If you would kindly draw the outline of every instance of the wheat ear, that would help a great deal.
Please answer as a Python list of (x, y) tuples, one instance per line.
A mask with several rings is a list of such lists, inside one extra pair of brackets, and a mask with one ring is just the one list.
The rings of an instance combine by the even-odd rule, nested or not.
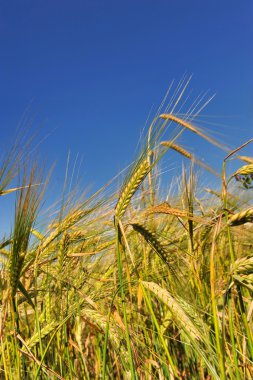
[(41, 329), (40, 334), (37, 331), (26, 343), (26, 345), (30, 348), (31, 348), (41, 341), (39, 340), (42, 339), (45, 337), (57, 328), (60, 323), (60, 322), (53, 321), (51, 322)]
[(135, 171), (127, 184), (123, 190), (115, 208), (115, 216), (118, 220), (122, 218), (131, 199), (134, 194), (150, 170), (150, 166), (147, 160), (145, 159)]
[(203, 138), (212, 144), (222, 149), (224, 149), (224, 146), (215, 140), (206, 135), (202, 132), (196, 127), (190, 123), (189, 123), (182, 119), (171, 114), (161, 114), (159, 117), (163, 119), (168, 120), (175, 122), (180, 125), (187, 129)]
[(235, 261), (231, 266), (231, 275), (233, 280), (230, 286), (232, 286), (234, 282), (238, 283), (252, 291), (253, 291), (253, 256), (245, 256), (247, 257), (240, 258)]
[(241, 212), (235, 214), (231, 217), (229, 218), (228, 223), (231, 226), (235, 226), (244, 224), (248, 222), (253, 222), (253, 208), (249, 208), (249, 209), (241, 211)]
[(252, 157), (244, 156), (237, 156), (237, 158), (241, 160), (250, 164), (253, 164), (253, 158)]
[(233, 177), (239, 175), (248, 175), (253, 174), (253, 164), (248, 164), (250, 165), (245, 165), (238, 169), (232, 176)]
[(192, 216), (187, 212), (176, 208), (170, 207), (168, 203), (166, 202), (165, 202), (161, 204), (153, 207), (148, 208), (145, 212), (146, 215), (157, 213), (172, 215), (178, 217), (182, 218), (186, 218), (190, 220), (192, 220), (196, 222), (203, 222), (203, 219), (199, 217)]
[(61, 274), (64, 269), (65, 265), (66, 265), (68, 249), (69, 248), (70, 238), (69, 234), (66, 232), (64, 232), (62, 239), (60, 243), (59, 249), (58, 260), (58, 265), (57, 271), (58, 269), (58, 274)]
[(171, 141), (165, 141), (161, 142), (161, 145), (172, 149), (185, 157), (190, 160), (207, 170), (216, 176), (219, 176), (217, 172), (208, 165), (203, 162), (200, 160), (196, 159), (196, 157), (188, 151), (181, 146), (177, 144), (175, 144)]
[(161, 240), (156, 235), (156, 234), (145, 226), (144, 226), (139, 223), (132, 223), (131, 225), (135, 231), (136, 231), (141, 235), (143, 236), (146, 241), (153, 249), (169, 268), (169, 269), (173, 275), (177, 278), (177, 276), (173, 267), (173, 265), (170, 254), (169, 253), (164, 246)]
[(232, 274), (236, 274), (241, 275), (241, 274), (248, 275), (253, 273), (253, 256), (247, 256), (236, 260), (233, 264), (231, 268), (231, 270)]
[(154, 293), (160, 300), (168, 306), (175, 319), (183, 330), (193, 338), (193, 339), (202, 340), (201, 334), (192, 322), (191, 320), (185, 312), (180, 304), (169, 292), (153, 282), (148, 282), (142, 281), (141, 283), (148, 289)]
[(181, 146), (170, 141), (162, 141), (160, 145), (168, 147), (172, 149), (189, 159), (193, 159), (193, 155)]

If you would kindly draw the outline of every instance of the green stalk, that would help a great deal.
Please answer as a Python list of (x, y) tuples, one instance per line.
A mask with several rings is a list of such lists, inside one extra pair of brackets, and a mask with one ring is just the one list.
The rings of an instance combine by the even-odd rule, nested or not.
[(217, 237), (218, 231), (218, 226), (216, 223), (214, 234), (210, 258), (210, 276), (211, 298), (211, 302), (213, 315), (213, 319), (215, 332), (216, 342), (216, 346), (219, 364), (221, 375), (221, 379), (224, 380), (226, 379), (225, 373), (224, 356), (224, 352), (223, 348), (221, 344), (222, 343), (220, 335), (219, 322), (217, 312), (217, 307), (215, 293), (215, 270), (214, 259), (215, 241)]
[(228, 303), (229, 319), (229, 323), (230, 337), (232, 346), (233, 362), (234, 360), (236, 378), (237, 380), (241, 380), (242, 377), (239, 370), (238, 363), (238, 359), (237, 355), (235, 338), (234, 333), (234, 332), (233, 313), (231, 303), (231, 291), (230, 294), (228, 296)]
[[(20, 377), (20, 355), (18, 349), (18, 345), (20, 344), (19, 340), (18, 343), (15, 335), (15, 333), (11, 338), (11, 346), (13, 354), (13, 360), (15, 364), (16, 376), (18, 376), (18, 380)], [(10, 307), (11, 315), (12, 327), (16, 334), (19, 334), (19, 318), (18, 311), (16, 303), (16, 298), (17, 297), (13, 296), (10, 301)], [(8, 345), (8, 340), (7, 342), (7, 347)]]
[(227, 198), (227, 187), (229, 182), (229, 180), (227, 184), (226, 179), (226, 161), (223, 162), (222, 175), (223, 187), (222, 191), (223, 197), (223, 207), (225, 211), (225, 217), (227, 228), (227, 234), (228, 238), (230, 255), (231, 259), (231, 263), (234, 263), (235, 259), (235, 257), (232, 239), (231, 234), (230, 227), (228, 224), (228, 218), (227, 203), (228, 205)]
[(2, 337), (1, 340), (1, 346), (2, 356), (1, 356), (3, 360), (3, 364), (5, 380), (11, 380), (13, 379), (12, 374), (12, 372), (9, 373), (8, 370), (8, 366), (6, 360), (6, 351), (4, 347), (4, 343)]
[(125, 326), (125, 334), (130, 365), (131, 375), (132, 380), (138, 379), (135, 369), (132, 350), (131, 345), (129, 331), (127, 318), (126, 307), (125, 293), (123, 285), (122, 261), (122, 246), (120, 241), (121, 235), (120, 229), (117, 220), (116, 225), (116, 241), (117, 261), (118, 271), (120, 290), (121, 300), (123, 312), (123, 318)]
[(37, 293), (37, 286), (38, 268), (38, 254), (36, 255), (34, 266), (34, 294), (35, 312), (35, 319), (36, 329), (38, 333), (39, 337), (39, 342), (40, 354), (42, 357), (43, 350), (41, 336), (40, 325), (38, 312)]
[(247, 319), (246, 311), (245, 308), (241, 292), (241, 288), (240, 285), (237, 285), (238, 296), (240, 309), (241, 314), (244, 326), (248, 340), (248, 344), (251, 357), (248, 359), (253, 360), (253, 342), (252, 333), (249, 326)]
[(109, 335), (109, 321), (110, 315), (109, 315), (106, 329), (104, 342), (103, 351), (103, 365), (102, 376), (102, 380), (105, 380), (106, 378), (106, 372), (107, 356), (107, 346)]
[[(110, 320), (112, 307), (114, 303), (114, 301), (117, 295), (121, 290), (121, 287), (118, 287), (112, 298), (110, 305), (110, 308), (108, 314), (108, 318), (106, 327), (104, 343), (103, 348), (103, 365), (102, 380), (105, 380), (106, 378), (106, 372), (107, 354), (107, 347), (109, 336)], [(127, 284), (128, 283), (123, 283), (122, 286), (126, 286)]]
[(71, 313), (58, 325), (50, 338), (49, 342), (48, 343), (44, 352), (43, 353), (41, 360), (34, 378), (34, 380), (37, 380), (39, 374), (42, 367), (42, 365), (44, 361), (45, 357), (50, 346), (52, 341), (59, 330), (67, 321), (73, 314), (74, 313)]

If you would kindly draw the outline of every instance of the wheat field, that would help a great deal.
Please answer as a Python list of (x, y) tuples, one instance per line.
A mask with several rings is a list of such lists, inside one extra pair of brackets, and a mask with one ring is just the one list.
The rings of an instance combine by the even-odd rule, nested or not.
[[(181, 98), (180, 94), (167, 106), (159, 109), (147, 132), (138, 156), (123, 174), (90, 196), (80, 197), (75, 191), (59, 193), (59, 201), (53, 213), (44, 211), (42, 225), (40, 215), (44, 195), (47, 191), (47, 173), (42, 173), (38, 165), (32, 165), (26, 147), (20, 150), (16, 142), (6, 155), (0, 166), (0, 195), (7, 197), (13, 192), (16, 196), (14, 218), (10, 233), (1, 232), (0, 251), (0, 295), (1, 299), (0, 332), (1, 341), (0, 378), (9, 380), (28, 379), (139, 379), (240, 380), (253, 378), (253, 296), (253, 209), (252, 202), (253, 158), (243, 155), (244, 145), (225, 153), (218, 175), (209, 165), (180, 145), (179, 138), (187, 131), (196, 137), (223, 150), (223, 145), (195, 125), (196, 105), (184, 115), (174, 112), (175, 105)], [(170, 155), (174, 150), (179, 164), (184, 163), (180, 176), (168, 178), (173, 191), (162, 191), (163, 177), (171, 174), (161, 172), (160, 161)], [(199, 188), (196, 173), (200, 166), (202, 172), (208, 171), (218, 176), (219, 188)], [(238, 169), (228, 176), (228, 168), (233, 159)], [(18, 185), (11, 186), (19, 178)]]

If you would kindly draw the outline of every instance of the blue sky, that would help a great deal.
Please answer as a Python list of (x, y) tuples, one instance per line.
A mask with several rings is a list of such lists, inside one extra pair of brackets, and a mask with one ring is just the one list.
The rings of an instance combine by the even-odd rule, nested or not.
[[(103, 184), (131, 161), (142, 129), (152, 106), (157, 108), (172, 79), (179, 81), (184, 73), (194, 74), (190, 87), (193, 91), (193, 99), (202, 91), (210, 90), (210, 94), (218, 94), (204, 113), (215, 116), (214, 121), (225, 125), (215, 129), (221, 139), (235, 146), (253, 136), (253, 46), (253, 3), (249, 0), (241, 1), (216, 0), (139, 1), (59, 0), (13, 1), (0, 2), (0, 100), (1, 150), (14, 139), (16, 128), (24, 112), (26, 116), (23, 123), (35, 130), (40, 128), (38, 139), (51, 134), (39, 147), (39, 153), (48, 166), (56, 160), (55, 181), (62, 181), (68, 150), (74, 156), (78, 153), (83, 159), (81, 176), (85, 185), (93, 184), (94, 188)], [(204, 154), (213, 153), (212, 148), (190, 135), (184, 142), (187, 148), (191, 147), (202, 155), (201, 147), (205, 147)], [(214, 153), (212, 162), (220, 157)]]

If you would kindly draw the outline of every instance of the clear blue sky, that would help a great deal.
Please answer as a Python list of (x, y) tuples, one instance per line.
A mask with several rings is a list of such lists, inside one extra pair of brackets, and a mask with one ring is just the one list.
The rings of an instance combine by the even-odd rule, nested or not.
[[(221, 133), (229, 133), (228, 141), (235, 145), (251, 137), (253, 133), (253, 2), (249, 0), (240, 1), (228, 0), (125, 1), (73, 0), (0, 1), (0, 101), (1, 149), (14, 138), (16, 128), (24, 111), (28, 108), (26, 123), (33, 121), (34, 129), (42, 126), (39, 137), (50, 135), (38, 150), (49, 164), (57, 160), (55, 179), (62, 180), (68, 150), (83, 157), (84, 161), (81, 174), (85, 184), (102, 185), (131, 161), (142, 128), (152, 105), (158, 106), (172, 79), (179, 80), (185, 72), (194, 75), (190, 86), (196, 96), (202, 91), (210, 89), (210, 94), (217, 93), (216, 98), (205, 112), (212, 115), (228, 115), (233, 117), (225, 119), (226, 128), (220, 127)], [(185, 146), (198, 148), (199, 140), (189, 140)], [(216, 122), (225, 120), (217, 118)]]

